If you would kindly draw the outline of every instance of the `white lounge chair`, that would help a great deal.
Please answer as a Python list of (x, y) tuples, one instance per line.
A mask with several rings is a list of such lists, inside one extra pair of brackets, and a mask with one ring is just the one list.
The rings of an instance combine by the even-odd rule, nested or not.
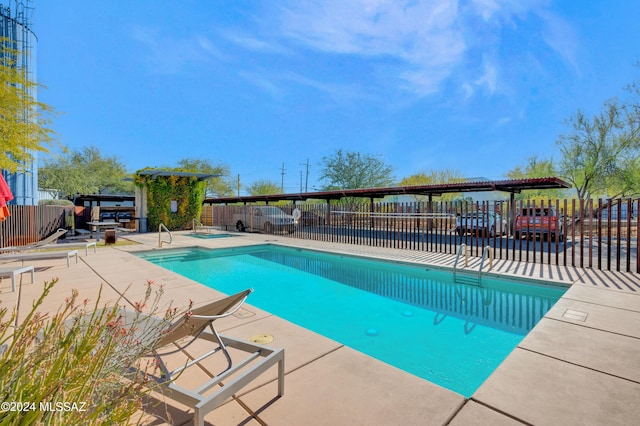
[(21, 252), (25, 251), (34, 250), (46, 245), (51, 244), (55, 242), (68, 231), (61, 228), (49, 236), (39, 241), (30, 244), (18, 246), (14, 246), (4, 247), (0, 248), (0, 252)]
[(49, 244), (38, 247), (38, 249), (60, 249), (81, 248), (85, 248), (85, 255), (88, 256), (90, 247), (94, 247), (93, 248), (94, 253), (97, 253), (97, 241), (79, 241), (75, 242), (70, 242)]
[(14, 261), (24, 261), (48, 259), (55, 259), (66, 258), (68, 268), (70, 265), (70, 258), (75, 257), (76, 264), (78, 261), (78, 250), (70, 250), (68, 251), (58, 251), (36, 252), (29, 252), (5, 254), (0, 254), (0, 262), (4, 263)]
[(25, 265), (27, 266), (15, 267), (0, 267), (0, 277), (7, 277), (11, 276), (12, 280), (12, 291), (15, 292), (16, 290), (16, 280), (17, 276), (26, 272), (31, 272), (31, 283), (35, 282), (34, 281), (34, 265)]
[[(204, 424), (204, 415), (219, 406), (271, 367), (278, 363), (278, 396), (284, 395), (284, 349), (268, 347), (219, 335), (213, 324), (215, 320), (230, 316), (238, 310), (253, 289), (249, 289), (242, 292), (194, 309), (188, 314), (173, 322), (166, 333), (159, 337), (149, 355), (156, 359), (162, 375), (150, 377), (162, 386), (163, 394), (194, 409), (195, 413), (194, 424), (200, 426)], [(199, 377), (206, 377), (203, 383), (190, 389), (178, 383), (181, 372), (195, 365), (201, 366), (206, 359), (220, 352), (224, 354), (226, 367), (214, 377), (201, 372)], [(196, 341), (206, 341), (208, 347), (205, 354), (199, 355), (191, 353), (185, 357), (177, 355), (186, 354), (186, 348)], [(143, 323), (150, 325), (137, 330), (141, 340), (148, 337), (144, 330), (161, 324), (161, 318), (146, 316)], [(142, 314), (127, 310), (121, 310), (124, 325), (133, 323), (137, 319), (136, 324), (140, 324), (140, 318)], [(234, 363), (228, 349), (229, 346), (246, 354), (238, 363)], [(179, 367), (170, 371), (167, 365), (167, 358), (172, 358), (171, 362)], [(202, 347), (202, 345), (195, 345), (190, 348), (190, 352), (195, 351), (194, 346)]]

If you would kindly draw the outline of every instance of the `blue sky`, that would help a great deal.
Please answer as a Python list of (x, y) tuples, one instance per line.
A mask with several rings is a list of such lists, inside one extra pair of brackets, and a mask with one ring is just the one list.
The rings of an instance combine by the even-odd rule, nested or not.
[(309, 160), (309, 191), (322, 185), (318, 180), (322, 159), (340, 149), (376, 155), (393, 167), (396, 180), (421, 172), (448, 169), (457, 170), (465, 176), (504, 179), (507, 172), (534, 155), (545, 158), (556, 155), (556, 137), (567, 128), (562, 122), (579, 109), (593, 115), (607, 98), (624, 94), (623, 87), (640, 77), (640, 6), (635, 0), (588, 1), (518, 0), (325, 0), (256, 0), (163, 2), (155, 0), (92, 2), (36, 0), (31, 26), (38, 37), (38, 80), (48, 88), (38, 98), (64, 113), (54, 122), (61, 143), (72, 149), (96, 145), (104, 155), (117, 157), (131, 172), (146, 167), (174, 166), (180, 158), (198, 158), (228, 165), (234, 178), (246, 184), (265, 179), (281, 184), (283, 163), (285, 192), (297, 192)]

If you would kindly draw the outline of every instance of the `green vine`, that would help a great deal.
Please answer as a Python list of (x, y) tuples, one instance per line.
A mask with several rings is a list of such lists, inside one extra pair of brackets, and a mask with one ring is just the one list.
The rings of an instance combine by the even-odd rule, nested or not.
[[(206, 189), (206, 182), (190, 176), (154, 176), (136, 174), (134, 180), (137, 186), (147, 188), (147, 208), (148, 228), (152, 230), (157, 229), (161, 222), (170, 230), (179, 230), (190, 229), (193, 220), (200, 217)], [(171, 212), (171, 201), (177, 201), (177, 212)]]

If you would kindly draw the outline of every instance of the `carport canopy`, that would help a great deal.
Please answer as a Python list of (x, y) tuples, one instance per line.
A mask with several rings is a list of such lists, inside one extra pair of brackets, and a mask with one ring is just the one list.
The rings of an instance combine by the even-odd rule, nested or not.
[(204, 204), (225, 204), (288, 201), (304, 201), (310, 199), (329, 200), (336, 200), (346, 197), (357, 197), (373, 199), (380, 198), (390, 195), (427, 195), (431, 200), (431, 196), (440, 196), (446, 193), (457, 193), (491, 191), (501, 191), (513, 194), (527, 190), (550, 189), (560, 189), (571, 188), (570, 184), (556, 177), (548, 177), (544, 178), (535, 178), (512, 180), (464, 182), (453, 183), (410, 186), (358, 189), (350, 189), (300, 193), (226, 197), (205, 199)]

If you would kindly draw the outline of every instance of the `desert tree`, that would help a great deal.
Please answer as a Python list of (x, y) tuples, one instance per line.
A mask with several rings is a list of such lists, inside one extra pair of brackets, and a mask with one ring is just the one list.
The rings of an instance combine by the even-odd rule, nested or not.
[(261, 195), (266, 195), (277, 194), (281, 193), (281, 186), (276, 182), (268, 180), (257, 180), (251, 184), (246, 187), (248, 194), (252, 196)]
[(215, 175), (218, 175), (207, 180), (207, 184), (206, 195), (212, 197), (224, 197), (233, 195), (233, 185), (230, 179), (230, 170), (228, 166), (221, 163), (213, 163), (207, 159), (197, 159), (190, 158), (186, 159), (178, 160), (178, 167), (183, 170), (193, 172)]
[(85, 147), (78, 150), (71, 150), (56, 157), (45, 160), (39, 170), (38, 182), (40, 188), (53, 189), (58, 191), (70, 199), (76, 194), (96, 194), (133, 193), (133, 183), (126, 180), (128, 176), (124, 165), (115, 157), (109, 157), (102, 155), (97, 147)]
[[(408, 186), (429, 185), (455, 183), (460, 183), (465, 179), (460, 171), (453, 169), (443, 169), (441, 170), (437, 170), (423, 171), (413, 175), (403, 178), (399, 183), (400, 186)], [(448, 194), (444, 194), (439, 198), (444, 201), (453, 200), (460, 197), (460, 193), (450, 193)], [(414, 195), (414, 199), (417, 201), (422, 201), (425, 196), (418, 195)]]
[[(523, 179), (555, 177), (559, 174), (556, 169), (556, 165), (553, 158), (540, 158), (536, 155), (527, 158), (525, 165), (519, 165), (508, 171), (506, 175), (508, 179), (517, 180)], [(539, 189), (535, 190), (529, 190), (515, 195), (515, 199), (555, 199), (561, 196), (563, 190), (555, 189)]]
[(640, 110), (632, 104), (622, 104), (616, 99), (605, 102), (601, 111), (592, 117), (587, 116), (583, 111), (578, 111), (566, 121), (568, 130), (559, 136), (557, 144), (560, 150), (560, 159), (558, 163), (558, 171), (575, 189), (580, 199), (588, 199), (595, 195), (607, 193), (608, 187), (619, 186), (624, 193), (633, 192), (633, 188), (626, 188), (627, 183), (635, 186), (634, 182), (637, 178), (637, 166), (640, 153)]
[(56, 114), (52, 107), (42, 102), (37, 101), (35, 94), (37, 90), (44, 87), (31, 79), (26, 69), (20, 66), (20, 52), (11, 47), (11, 42), (6, 38), (0, 38), (0, 139), (2, 147), (0, 151), (0, 169), (6, 169), (14, 172), (33, 160), (35, 152), (48, 152), (49, 147), (55, 143), (55, 132), (52, 128), (52, 119)]
[[(388, 165), (378, 156), (356, 152), (337, 150), (333, 155), (323, 157), (320, 175), (320, 180), (324, 182), (323, 190), (356, 189), (382, 187), (387, 187), (393, 185), (394, 181), (392, 167)], [(356, 202), (356, 199), (345, 200), (342, 200), (348, 203)]]

